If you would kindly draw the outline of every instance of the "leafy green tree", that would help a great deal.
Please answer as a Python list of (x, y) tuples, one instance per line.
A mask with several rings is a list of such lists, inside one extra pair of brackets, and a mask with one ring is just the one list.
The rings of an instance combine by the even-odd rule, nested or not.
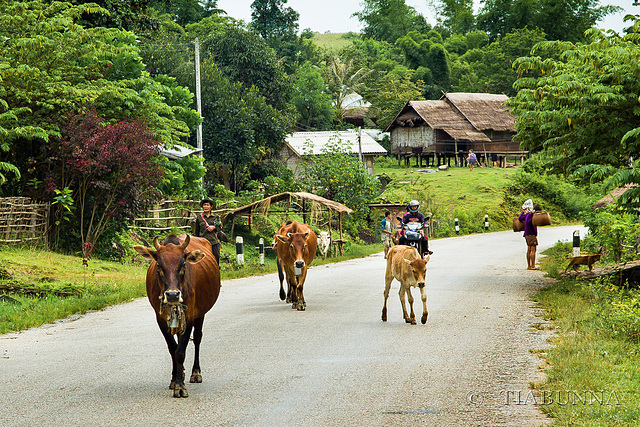
[(160, 13), (168, 13), (172, 20), (184, 27), (189, 24), (199, 22), (204, 18), (225, 13), (225, 12), (217, 7), (217, 0), (155, 0), (151, 0), (148, 4)]
[(346, 154), (348, 150), (344, 142), (336, 135), (322, 151), (322, 155), (308, 156), (303, 166), (303, 181), (306, 186), (306, 190), (326, 198), (340, 202), (356, 211), (361, 218), (367, 217), (364, 211), (368, 210), (368, 203), (377, 193), (381, 183), (375, 177), (369, 176), (368, 172), (357, 157)]
[(409, 67), (417, 70), (416, 74), (416, 78), (422, 80), (425, 85), (423, 92), (427, 98), (440, 98), (442, 92), (448, 92), (450, 85), (450, 67), (448, 53), (443, 44), (442, 36), (437, 32), (433, 30), (426, 34), (422, 34), (416, 31), (412, 31), (405, 36), (398, 39), (396, 44), (404, 54)]
[(228, 79), (242, 83), (247, 90), (254, 86), (267, 101), (271, 105), (280, 110), (285, 110), (290, 97), (290, 85), (282, 67), (279, 63), (273, 50), (256, 34), (250, 32), (238, 26), (226, 26), (222, 32), (214, 34), (202, 43), (202, 56), (209, 55), (223, 74)]
[(438, 12), (438, 21), (449, 35), (458, 34), (465, 34), (472, 31), (475, 25), (475, 20), (473, 6), (473, 0), (439, 0), (439, 4), (435, 7)]
[(542, 29), (550, 40), (580, 41), (584, 39), (584, 32), (608, 15), (622, 10), (617, 6), (599, 6), (600, 0), (486, 0), (477, 16), (477, 28), (486, 31), (493, 41), (515, 30), (527, 27), (531, 29), (538, 28)]
[(389, 72), (375, 72), (374, 83), (366, 89), (365, 96), (376, 110), (377, 123), (380, 128), (385, 129), (409, 100), (423, 100), (422, 89), (424, 85), (421, 80), (414, 81), (414, 71), (399, 65)]
[(326, 85), (319, 69), (307, 62), (298, 69), (293, 77), (293, 94), (291, 102), (295, 106), (297, 113), (297, 126), (304, 130), (327, 130), (331, 128), (332, 121), (336, 116), (330, 95), (325, 92)]
[(251, 5), (252, 17), (251, 25), (255, 30), (259, 34), (273, 47), (282, 42), (295, 39), (298, 29), (298, 25), (299, 13), (290, 7), (285, 7), (287, 0), (254, 0)]
[(338, 56), (331, 56), (327, 58), (324, 78), (327, 85), (327, 90), (331, 95), (333, 100), (334, 106), (337, 109), (340, 119), (344, 113), (344, 102), (347, 96), (353, 93), (359, 93), (365, 88), (366, 77), (371, 71), (363, 67), (359, 68), (354, 67), (352, 59), (345, 62)]
[[(0, 161), (14, 165), (22, 172), (20, 185), (11, 186), (11, 194), (20, 194), (29, 182), (41, 182), (49, 169), (47, 157), (51, 149), (52, 138), (60, 137), (60, 126), (68, 113), (82, 111), (85, 105), (94, 105), (97, 113), (110, 124), (131, 118), (142, 119), (154, 130), (156, 139), (169, 145), (178, 143), (189, 134), (189, 125), (200, 122), (197, 114), (187, 105), (188, 97), (176, 85), (166, 81), (169, 87), (147, 75), (137, 49), (135, 34), (118, 29), (102, 28), (85, 28), (76, 23), (84, 15), (106, 13), (104, 9), (88, 3), (75, 6), (70, 3), (31, 1), (6, 1), (0, 3), (0, 39), (4, 40), (0, 47), (2, 85), (0, 89), (4, 108), (1, 127), (10, 130), (1, 143), (9, 148)], [(38, 195), (53, 194), (36, 189)], [(172, 99), (173, 105), (167, 105), (166, 99)]]
[(634, 33), (623, 38), (613, 35), (608, 36), (597, 30), (589, 30), (589, 43), (573, 43), (556, 41), (542, 42), (535, 45), (531, 56), (518, 58), (514, 65), (521, 76), (515, 83), (517, 94), (510, 102), (511, 110), (519, 117), (516, 125), (518, 138), (524, 148), (535, 151), (545, 150), (549, 155), (556, 156), (555, 168), (562, 172), (571, 172), (584, 165), (595, 164), (607, 165), (619, 168), (629, 164), (629, 158), (640, 152), (640, 129), (638, 125), (640, 82), (640, 66), (637, 60), (640, 50), (636, 41), (638, 34)]
[[(122, 29), (139, 33), (143, 33), (149, 31), (153, 31), (158, 25), (158, 21), (154, 16), (151, 6), (153, 0), (131, 0), (127, 1), (117, 0), (70, 0), (71, 4), (88, 8), (97, 5), (103, 10), (99, 13), (94, 13), (88, 9), (82, 14), (77, 23), (86, 28), (96, 28), (98, 27)], [(43, 0), (44, 3), (49, 3), (55, 6), (56, 0)]]
[(362, 10), (353, 14), (364, 25), (363, 34), (364, 36), (391, 43), (395, 43), (396, 40), (412, 31), (417, 31), (421, 33), (427, 33), (431, 28), (423, 16), (418, 13), (413, 7), (406, 5), (405, 0), (364, 0), (360, 2), (363, 7)]
[(452, 62), (452, 86), (454, 91), (464, 92), (503, 93), (511, 97), (516, 95), (513, 85), (519, 76), (513, 68), (514, 61), (518, 58), (528, 56), (534, 45), (546, 39), (544, 33), (538, 29), (533, 30), (524, 28), (508, 34), (486, 47), (468, 50), (456, 60)]
[(288, 116), (271, 106), (254, 85), (247, 90), (240, 82), (232, 82), (217, 66), (211, 58), (207, 58), (202, 62), (201, 69), (202, 86), (208, 89), (202, 92), (203, 114), (207, 119), (203, 126), (203, 143), (205, 157), (213, 160), (221, 166), (229, 169), (232, 183), (226, 183), (235, 191), (240, 190), (245, 170), (251, 163), (273, 155), (283, 146), (285, 135), (289, 128)]

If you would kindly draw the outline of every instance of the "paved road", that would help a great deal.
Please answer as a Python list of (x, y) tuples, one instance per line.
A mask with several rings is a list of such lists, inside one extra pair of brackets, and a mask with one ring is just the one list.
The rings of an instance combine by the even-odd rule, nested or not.
[[(305, 292), (307, 311), (298, 313), (279, 300), (276, 274), (223, 282), (221, 297), (205, 320), (201, 360), (204, 382), (188, 385), (189, 399), (174, 399), (168, 389), (171, 361), (146, 298), (21, 333), (0, 336), (0, 426), (130, 425), (319, 426), (461, 426), (538, 425), (545, 420), (532, 404), (516, 404), (516, 392), (525, 398), (529, 382), (539, 380), (538, 359), (529, 350), (544, 348), (547, 335), (532, 328), (532, 324), (544, 322), (529, 295), (545, 283), (541, 271), (526, 271), (525, 246), (521, 233), (502, 232), (433, 241), (427, 277), (429, 319), (426, 325), (408, 326), (402, 319), (395, 281), (389, 301), (389, 322), (380, 322), (385, 262), (381, 255), (310, 269)], [(570, 240), (574, 227), (546, 227), (540, 230), (540, 247), (547, 247), (559, 240)], [(190, 370), (193, 353), (190, 345), (185, 366)]]

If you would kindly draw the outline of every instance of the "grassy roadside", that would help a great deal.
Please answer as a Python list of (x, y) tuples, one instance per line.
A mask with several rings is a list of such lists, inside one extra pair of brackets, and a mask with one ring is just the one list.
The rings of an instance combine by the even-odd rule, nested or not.
[[(640, 292), (613, 284), (605, 280), (586, 281), (559, 277), (554, 284), (536, 293), (535, 298), (546, 311), (548, 319), (556, 331), (552, 341), (552, 346), (543, 357), (547, 363), (545, 370), (547, 382), (538, 386), (536, 393), (539, 407), (554, 418), (554, 425), (570, 426), (637, 426), (640, 418)], [(552, 276), (558, 277), (557, 271), (566, 265), (565, 254), (572, 252), (569, 244), (559, 244), (545, 252), (546, 257), (541, 260), (542, 268)]]
[[(132, 300), (146, 295), (145, 287), (146, 263), (122, 263), (99, 260), (90, 260), (85, 268), (81, 257), (65, 255), (34, 248), (14, 248), (5, 246), (0, 249), (0, 284), (23, 288), (26, 292), (4, 292), (0, 289), (0, 334), (22, 330), (93, 310), (99, 310), (112, 305)], [(258, 264), (257, 250), (252, 248), (245, 253), (245, 265), (239, 268), (235, 263), (235, 257), (228, 256), (228, 261), (222, 263), (222, 280), (272, 273), (277, 271), (274, 254), (266, 256), (264, 267)], [(347, 247), (344, 255), (324, 260), (317, 256), (312, 266), (367, 256), (383, 250), (381, 243), (367, 246), (351, 245)], [(223, 252), (229, 254), (235, 250), (235, 246), (226, 243)]]

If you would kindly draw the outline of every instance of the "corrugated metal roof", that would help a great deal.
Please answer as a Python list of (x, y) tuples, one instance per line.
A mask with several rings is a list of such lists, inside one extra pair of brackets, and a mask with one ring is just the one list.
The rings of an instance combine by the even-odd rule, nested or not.
[(166, 157), (171, 160), (176, 160), (194, 154), (200, 153), (202, 150), (190, 148), (176, 145), (170, 148), (165, 146), (160, 152), (160, 154)]
[[(286, 137), (286, 143), (297, 155), (301, 156), (309, 154), (317, 155), (322, 153), (323, 148), (331, 141), (339, 138), (347, 147), (350, 151), (349, 154), (357, 154), (359, 150), (358, 143), (358, 131), (320, 131), (318, 132), (296, 132)], [(362, 154), (378, 154), (383, 155), (387, 153), (385, 149), (367, 133), (362, 130), (361, 135)]]

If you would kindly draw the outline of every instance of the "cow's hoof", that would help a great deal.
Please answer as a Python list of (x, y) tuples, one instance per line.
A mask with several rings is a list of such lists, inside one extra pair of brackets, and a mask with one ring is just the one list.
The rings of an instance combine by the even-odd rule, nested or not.
[(411, 319), (407, 318), (405, 318), (405, 322), (408, 323), (412, 323)]
[(188, 397), (188, 393), (186, 388), (183, 386), (177, 386), (176, 389), (174, 389), (173, 397), (176, 398), (186, 398)]
[(286, 299), (286, 295), (284, 291), (285, 290), (281, 290), (279, 296), (282, 301), (284, 301)]
[(190, 378), (190, 382), (193, 383), (202, 383), (202, 376), (200, 372), (193, 372)]
[(428, 316), (427, 314), (423, 314), (421, 318), (421, 323), (424, 324), (427, 322), (427, 316)]
[(387, 321), (387, 316), (385, 315), (382, 316), (382, 321), (385, 322)]
[(171, 390), (175, 390), (177, 386), (177, 384), (173, 379), (170, 383), (169, 388)]

